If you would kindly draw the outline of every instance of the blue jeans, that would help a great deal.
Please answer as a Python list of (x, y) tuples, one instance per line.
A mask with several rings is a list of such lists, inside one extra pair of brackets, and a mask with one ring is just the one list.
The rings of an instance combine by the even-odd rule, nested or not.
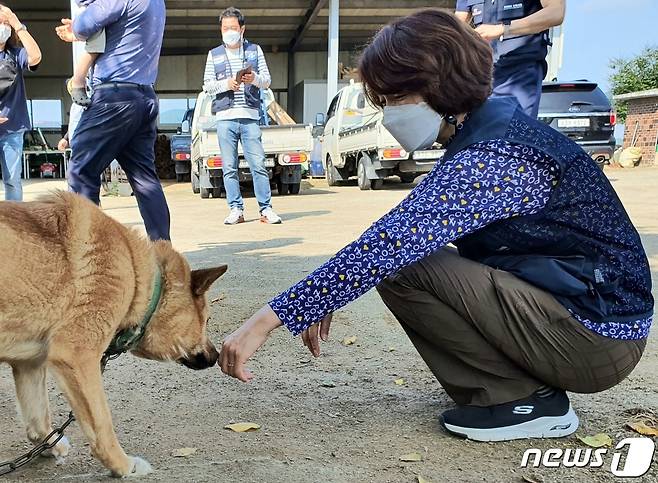
[(23, 201), (23, 185), (21, 181), (21, 174), (23, 171), (23, 137), (24, 133), (22, 131), (17, 133), (7, 134), (0, 136), (0, 164), (2, 168), (2, 180), (5, 186), (5, 200), (10, 201)]
[(148, 235), (153, 240), (170, 240), (170, 214), (161, 184), (156, 173), (154, 148), (158, 114), (158, 101), (152, 87), (122, 87), (114, 89), (99, 89), (94, 93), (91, 106), (84, 111), (71, 141), (72, 157), (69, 167), (69, 188), (98, 204), (102, 172), (116, 159), (125, 172), (135, 195)]
[(24, 132), (17, 132), (0, 136), (0, 162), (5, 192), (5, 199), (8, 201), (22, 201), (23, 197), (21, 177), (22, 171)]
[(258, 202), (260, 211), (271, 207), (271, 190), (268, 172), (265, 166), (265, 155), (261, 140), (261, 131), (257, 121), (248, 119), (238, 119), (236, 120), (226, 120), (218, 121), (217, 126), (218, 139), (223, 165), (223, 179), (229, 207), (243, 209), (244, 205), (240, 190), (238, 171), (239, 164), (238, 155), (238, 141), (242, 144), (245, 159), (248, 163), (252, 176), (255, 195)]
[(516, 98), (524, 112), (531, 117), (536, 119), (538, 115), (539, 105), (542, 87), (542, 81), (545, 75), (545, 62), (526, 62), (518, 64), (502, 66), (496, 65), (494, 69), (493, 88), (493, 92), (492, 97), (499, 97), (512, 96)]

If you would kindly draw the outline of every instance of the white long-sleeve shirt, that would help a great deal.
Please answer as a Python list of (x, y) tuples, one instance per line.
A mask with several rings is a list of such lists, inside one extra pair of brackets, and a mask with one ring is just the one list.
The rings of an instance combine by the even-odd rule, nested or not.
[[(217, 113), (216, 116), (218, 120), (253, 119), (257, 121), (260, 117), (259, 110), (248, 107), (245, 98), (245, 85), (241, 84), (239, 90), (235, 92), (233, 107)], [(210, 95), (216, 95), (229, 90), (228, 81), (231, 77), (221, 80), (216, 80), (216, 75), (212, 53), (209, 51), (204, 73), (204, 83), (203, 90)], [(258, 62), (258, 71), (252, 84), (261, 89), (267, 89), (271, 83), (271, 78), (264, 54), (260, 46), (257, 46)], [(230, 67), (230, 72), (234, 75), (244, 68), (243, 62), (244, 61), (242, 48), (234, 49), (226, 48), (227, 57)]]

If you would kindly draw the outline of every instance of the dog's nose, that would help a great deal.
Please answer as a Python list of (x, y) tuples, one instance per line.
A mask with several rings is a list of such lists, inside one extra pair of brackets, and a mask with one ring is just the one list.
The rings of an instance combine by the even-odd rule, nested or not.
[(206, 351), (200, 352), (191, 356), (187, 358), (180, 359), (179, 362), (183, 365), (189, 368), (196, 370), (201, 370), (209, 368), (215, 365), (219, 357), (219, 354), (216, 349), (211, 345)]

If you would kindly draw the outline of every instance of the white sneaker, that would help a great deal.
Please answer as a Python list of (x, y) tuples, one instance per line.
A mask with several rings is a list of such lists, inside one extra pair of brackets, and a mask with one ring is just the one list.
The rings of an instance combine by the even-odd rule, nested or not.
[(281, 218), (276, 214), (272, 208), (266, 208), (261, 211), (261, 216), (260, 220), (262, 223), (273, 224), (281, 224), (282, 222)]
[(241, 223), (244, 223), (245, 219), (244, 218), (244, 213), (242, 209), (236, 208), (232, 208), (228, 216), (224, 219), (224, 224), (229, 225), (233, 225)]

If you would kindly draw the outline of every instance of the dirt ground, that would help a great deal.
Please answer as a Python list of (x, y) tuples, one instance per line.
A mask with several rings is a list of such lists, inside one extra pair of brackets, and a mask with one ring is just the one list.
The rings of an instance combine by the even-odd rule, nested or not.
[[(224, 377), (218, 369), (199, 372), (125, 356), (111, 364), (104, 378), (118, 435), (127, 452), (147, 458), (157, 471), (143, 481), (180, 482), (416, 482), (419, 476), (430, 482), (611, 482), (610, 455), (601, 469), (565, 468), (521, 469), (520, 461), (527, 448), (584, 448), (575, 437), (557, 441), (527, 441), (491, 444), (469, 442), (451, 437), (439, 427), (437, 415), (452, 404), (374, 291), (336, 314), (331, 341), (323, 345), (323, 356), (313, 361), (301, 343), (280, 329), (249, 365), (258, 377), (249, 385)], [(379, 192), (361, 192), (354, 186), (331, 188), (316, 180), (301, 195), (274, 199), (274, 205), (286, 222), (280, 226), (266, 226), (254, 221), (230, 228), (220, 224), (227, 211), (224, 200), (203, 200), (192, 194), (189, 185), (170, 185), (165, 188), (172, 212), (174, 246), (184, 252), (195, 268), (227, 262), (230, 270), (211, 291), (212, 307), (211, 336), (217, 343), (268, 300), (324, 261), (407, 194), (409, 188), (393, 182)], [(631, 376), (617, 387), (596, 395), (573, 395), (572, 402), (581, 419), (580, 436), (606, 432), (616, 442), (634, 434), (624, 427), (633, 409), (658, 410), (658, 338), (654, 330), (643, 359)], [(631, 171), (611, 170), (610, 175), (646, 243), (656, 280), (658, 273), (658, 169), (639, 169)], [(64, 466), (45, 459), (10, 476), (8, 481), (98, 481), (107, 479), (107, 472), (91, 457), (77, 424), (68, 431), (74, 447)], [(0, 370), (0, 461), (24, 451), (28, 446), (16, 412), (10, 369), (3, 365)], [(103, 198), (107, 213), (130, 226), (142, 226), (134, 198)], [(64, 421), (69, 408), (52, 382), (51, 399), (55, 421)], [(232, 433), (222, 428), (232, 422), (256, 422), (262, 428), (254, 433)], [(38, 182), (27, 186), (28, 199), (63, 184), (59, 182)], [(196, 453), (186, 458), (173, 458), (172, 451), (184, 447), (198, 448)], [(650, 470), (640, 481), (658, 481), (658, 453)], [(256, 220), (256, 200), (247, 198), (247, 218)], [(399, 456), (420, 452), (421, 462), (402, 462)], [(348, 336), (358, 337), (351, 347), (340, 344)], [(407, 381), (403, 386), (393, 383), (398, 377)]]

